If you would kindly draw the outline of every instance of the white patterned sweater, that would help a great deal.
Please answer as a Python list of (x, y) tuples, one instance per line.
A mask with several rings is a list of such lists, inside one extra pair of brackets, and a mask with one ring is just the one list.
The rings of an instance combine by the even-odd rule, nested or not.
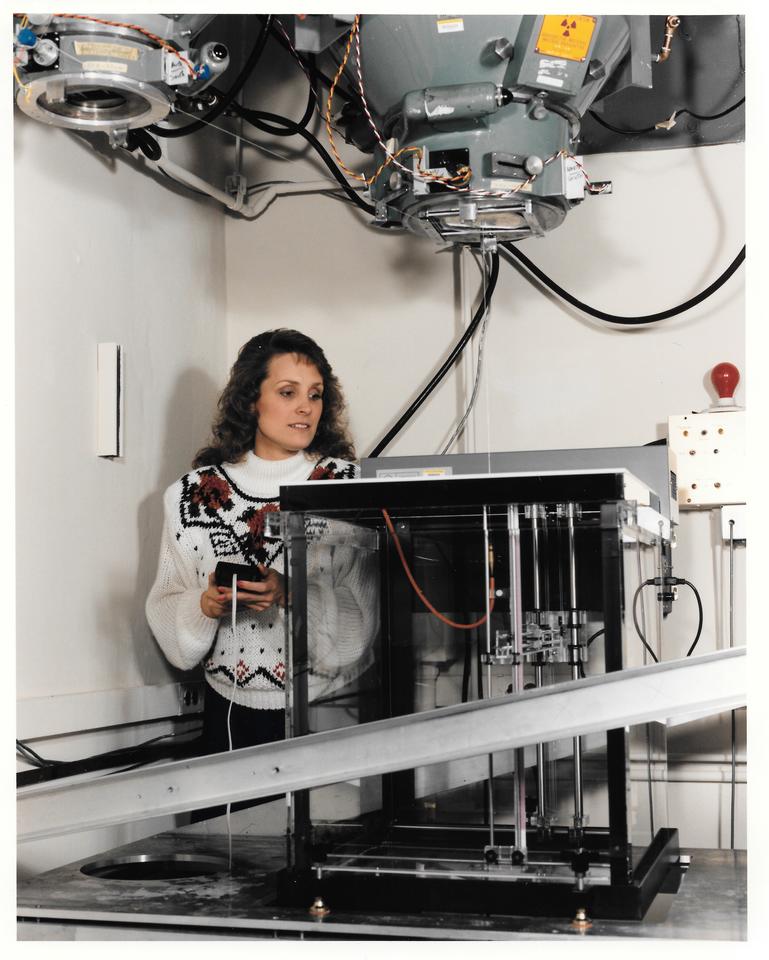
[[(229, 612), (219, 620), (204, 616), (199, 601), (218, 560), (263, 565), (284, 573), (284, 546), (281, 538), (265, 535), (265, 515), (279, 509), (279, 487), (307, 480), (333, 480), (357, 477), (358, 468), (350, 462), (332, 458), (312, 461), (302, 452), (280, 461), (263, 460), (250, 452), (239, 462), (195, 469), (170, 486), (164, 496), (165, 515), (157, 577), (145, 605), (149, 624), (167, 659), (178, 668), (191, 669), (202, 660), (207, 681), (217, 692), (236, 703), (257, 709), (284, 708), (287, 642), (283, 607), (275, 604), (263, 612), (237, 609), (234, 635)], [(377, 628), (377, 584), (371, 568), (352, 545), (344, 545), (345, 524), (316, 520), (309, 531), (307, 608), (310, 655), (309, 686), (311, 697), (323, 696), (357, 676), (372, 661), (372, 640)]]

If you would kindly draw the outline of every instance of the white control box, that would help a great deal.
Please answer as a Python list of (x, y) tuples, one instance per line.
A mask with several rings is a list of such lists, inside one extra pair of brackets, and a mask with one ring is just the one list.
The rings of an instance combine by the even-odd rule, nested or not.
[(676, 454), (677, 468), (677, 498), (680, 508), (710, 507), (746, 502), (747, 486), (745, 455), (745, 410), (671, 416), (668, 420), (669, 447)]

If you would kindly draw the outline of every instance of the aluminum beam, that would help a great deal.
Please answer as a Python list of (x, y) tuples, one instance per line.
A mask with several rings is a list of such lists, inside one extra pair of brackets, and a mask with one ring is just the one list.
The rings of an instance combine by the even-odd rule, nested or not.
[(745, 649), (735, 649), (578, 680), (483, 701), (473, 702), (239, 750), (160, 765), (75, 784), (36, 785), (17, 791), (18, 838), (31, 840), (183, 812), (222, 803), (252, 799), (545, 742), (656, 720), (665, 721), (697, 713), (717, 713), (740, 707), (746, 703)]

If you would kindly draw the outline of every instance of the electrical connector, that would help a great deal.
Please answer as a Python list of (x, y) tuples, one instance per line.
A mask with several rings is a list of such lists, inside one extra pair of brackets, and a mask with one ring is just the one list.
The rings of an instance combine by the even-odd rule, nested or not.
[(37, 44), (38, 38), (35, 32), (28, 27), (20, 29), (16, 37), (18, 43), (23, 46), (31, 48)]

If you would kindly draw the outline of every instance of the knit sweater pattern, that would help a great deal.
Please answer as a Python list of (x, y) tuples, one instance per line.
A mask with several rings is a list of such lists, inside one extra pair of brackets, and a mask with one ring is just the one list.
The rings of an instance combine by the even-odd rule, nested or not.
[[(157, 577), (145, 605), (150, 628), (169, 662), (186, 671), (202, 661), (207, 681), (218, 693), (236, 703), (258, 709), (284, 708), (288, 636), (284, 611), (277, 603), (261, 613), (237, 607), (234, 629), (230, 612), (218, 620), (204, 616), (199, 601), (219, 560), (269, 567), (284, 574), (284, 543), (266, 524), (267, 515), (279, 510), (279, 487), (307, 480), (336, 480), (357, 477), (357, 465), (334, 457), (314, 461), (301, 452), (282, 461), (266, 461), (249, 452), (241, 462), (195, 469), (171, 485), (164, 494), (164, 521)], [(337, 521), (306, 518), (308, 596), (307, 611), (311, 650), (309, 685), (312, 697), (328, 693), (348, 682), (372, 661), (372, 640), (376, 630), (376, 577), (354, 548), (352, 529)]]

